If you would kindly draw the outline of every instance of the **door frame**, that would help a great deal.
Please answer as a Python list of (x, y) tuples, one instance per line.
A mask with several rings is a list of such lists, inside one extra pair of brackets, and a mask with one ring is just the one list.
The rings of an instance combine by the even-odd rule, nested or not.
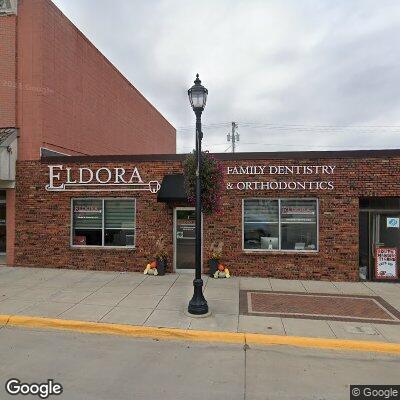
[[(4, 204), (6, 208), (6, 218), (4, 226), (5, 226), (6, 230), (6, 241), (7, 239), (7, 203), (6, 199), (0, 199), (0, 204)], [(5, 256), (7, 253), (7, 249), (6, 247), (6, 252), (1, 252), (0, 250), (0, 256)]]
[[(386, 280), (376, 279), (375, 270), (376, 256), (375, 252), (376, 252), (377, 245), (382, 244), (380, 241), (380, 218), (382, 215), (399, 214), (400, 210), (375, 210), (372, 212), (370, 212), (370, 275), (370, 281), (383, 282), (391, 282), (396, 283), (400, 282), (400, 279), (394, 279)], [(399, 265), (397, 265), (397, 269), (399, 270)], [(378, 240), (378, 235), (379, 237), (379, 243)]]
[[(177, 211), (187, 210), (188, 211), (194, 211), (196, 207), (174, 207), (173, 212), (173, 271), (177, 273), (190, 273), (194, 274), (195, 270), (196, 269), (177, 269), (176, 266), (177, 244), (176, 235), (177, 215)], [(203, 246), (202, 244), (201, 261), (202, 271), (203, 273)], [(202, 238), (203, 240), (203, 213), (202, 215), (202, 228), (201, 232)], [(202, 243), (203, 245), (203, 241), (202, 239)]]

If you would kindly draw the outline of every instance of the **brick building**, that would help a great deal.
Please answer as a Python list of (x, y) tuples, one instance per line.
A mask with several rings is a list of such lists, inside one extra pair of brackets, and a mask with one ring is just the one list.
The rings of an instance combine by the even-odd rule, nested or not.
[[(398, 280), (398, 264), (397, 255), (400, 245), (400, 150), (367, 151), (216, 154), (224, 166), (223, 211), (218, 215), (204, 216), (203, 239), (203, 271), (207, 271), (211, 242), (224, 240), (223, 261), (234, 275), (242, 275), (287, 278), (355, 281), (359, 279), (377, 279)], [(16, 266), (47, 266), (65, 268), (141, 271), (154, 253), (156, 240), (163, 234), (167, 243), (169, 271), (191, 270), (194, 266), (194, 213), (185, 200), (182, 171), (183, 155), (158, 155), (75, 157), (45, 158), (39, 161), (20, 161), (17, 166), (16, 227)]]
[(0, 3), (0, 253), (7, 253), (7, 260), (11, 265), (14, 260), (14, 230), (15, 160), (38, 160), (41, 156), (58, 155), (143, 154), (174, 153), (176, 149), (176, 130), (61, 12), (50, 0), (5, 0)]

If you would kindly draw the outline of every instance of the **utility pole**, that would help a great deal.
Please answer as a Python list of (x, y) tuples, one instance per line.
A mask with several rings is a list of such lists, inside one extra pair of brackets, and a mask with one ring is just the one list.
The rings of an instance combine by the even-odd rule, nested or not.
[(232, 124), (231, 133), (228, 133), (227, 136), (227, 142), (232, 141), (232, 153), (235, 153), (236, 147), (236, 142), (240, 141), (239, 140), (239, 133), (236, 131), (238, 127), (238, 125), (236, 122), (232, 122)]

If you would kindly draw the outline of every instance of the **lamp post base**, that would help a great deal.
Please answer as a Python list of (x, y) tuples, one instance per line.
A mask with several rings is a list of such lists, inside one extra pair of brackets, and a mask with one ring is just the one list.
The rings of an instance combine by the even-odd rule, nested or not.
[(202, 291), (203, 283), (202, 279), (195, 279), (193, 282), (194, 289), (194, 293), (192, 298), (189, 303), (188, 308), (188, 312), (189, 314), (200, 315), (207, 314), (208, 312), (208, 306), (207, 302), (204, 297)]

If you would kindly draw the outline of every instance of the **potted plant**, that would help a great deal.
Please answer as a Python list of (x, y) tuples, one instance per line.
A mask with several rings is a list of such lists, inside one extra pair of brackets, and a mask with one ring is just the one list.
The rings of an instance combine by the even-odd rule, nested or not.
[(218, 269), (219, 264), (220, 266), (220, 261), (222, 254), (223, 243), (222, 241), (218, 242), (213, 241), (210, 247), (211, 256), (208, 262), (209, 264), (209, 275), (214, 278), (214, 275)]
[(156, 244), (156, 252), (155, 256), (158, 275), (164, 276), (166, 271), (167, 265), (167, 253), (165, 249), (165, 240), (163, 235), (161, 235), (157, 241)]
[(164, 250), (163, 252), (159, 252), (156, 256), (156, 267), (159, 275), (164, 276), (167, 268), (167, 254)]
[(147, 264), (144, 274), (158, 275), (162, 276), (166, 274), (165, 273), (167, 268), (167, 253), (165, 249), (165, 242), (164, 237), (162, 234), (156, 242), (155, 247), (155, 258), (152, 262)]
[(209, 263), (209, 274), (211, 277), (214, 276), (214, 275), (218, 268), (219, 263), (220, 255), (216, 253), (213, 253), (208, 263)]

